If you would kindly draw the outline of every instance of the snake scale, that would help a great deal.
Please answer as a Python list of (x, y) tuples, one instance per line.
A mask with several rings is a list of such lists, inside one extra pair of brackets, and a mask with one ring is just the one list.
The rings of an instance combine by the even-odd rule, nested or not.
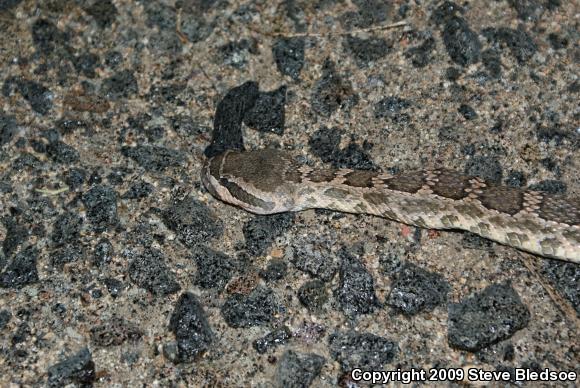
[(228, 151), (207, 160), (202, 171), (202, 181), (211, 194), (221, 200), (256, 214), (268, 214), (317, 208), (328, 209), (341, 212), (369, 214), (424, 228), (465, 230), (509, 246), (543, 256), (580, 264), (580, 200), (541, 192), (496, 185), (478, 177), (466, 176), (450, 170), (440, 169), (416, 171), (398, 175), (362, 170), (338, 169), (317, 169), (297, 163), (288, 152), (270, 149), (246, 152)]

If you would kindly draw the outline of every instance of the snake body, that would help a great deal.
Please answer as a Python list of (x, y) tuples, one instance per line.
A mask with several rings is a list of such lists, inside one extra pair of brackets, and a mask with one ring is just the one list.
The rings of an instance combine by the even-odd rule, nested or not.
[(202, 171), (202, 181), (211, 194), (221, 200), (256, 214), (268, 214), (317, 208), (329, 209), (342, 212), (371, 214), (415, 226), (434, 229), (456, 229), (468, 231), (497, 242), (539, 255), (580, 264), (580, 200), (541, 192), (496, 185), (481, 178), (468, 176), (444, 169), (424, 170), (395, 175), (371, 171), (343, 169), (317, 169), (297, 163), (288, 152), (270, 149), (244, 152), (228, 151), (207, 160)]

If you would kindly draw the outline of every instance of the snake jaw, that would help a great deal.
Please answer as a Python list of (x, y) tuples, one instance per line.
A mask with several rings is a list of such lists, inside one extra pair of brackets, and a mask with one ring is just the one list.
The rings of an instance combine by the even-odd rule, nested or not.
[(202, 169), (201, 179), (203, 184), (212, 196), (224, 202), (234, 205), (252, 213), (262, 215), (266, 215), (284, 212), (292, 210), (292, 204), (278, 204), (263, 198), (268, 198), (268, 193), (260, 193), (257, 195), (243, 188), (243, 184), (239, 178), (235, 178), (223, 173), (223, 167), (229, 154), (233, 152), (227, 151), (222, 154), (207, 160)]

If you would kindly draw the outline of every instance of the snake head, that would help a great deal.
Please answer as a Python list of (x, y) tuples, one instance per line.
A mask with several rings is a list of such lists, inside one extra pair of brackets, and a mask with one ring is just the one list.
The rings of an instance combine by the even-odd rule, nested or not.
[(295, 165), (293, 160), (286, 152), (275, 150), (266, 150), (242, 152), (229, 150), (207, 160), (202, 170), (202, 182), (213, 196), (223, 201), (237, 206), (256, 214), (272, 214), (294, 210), (294, 187), (288, 183), (289, 174), (293, 173)]

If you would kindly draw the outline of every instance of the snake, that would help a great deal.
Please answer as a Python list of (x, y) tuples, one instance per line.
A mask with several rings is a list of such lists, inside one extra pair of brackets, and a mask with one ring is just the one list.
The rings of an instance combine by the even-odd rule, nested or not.
[(428, 169), (392, 174), (375, 171), (338, 168), (316, 168), (298, 162), (289, 151), (267, 148), (249, 151), (227, 150), (206, 160), (201, 170), (201, 180), (211, 195), (222, 201), (259, 215), (301, 211), (309, 209), (325, 209), (348, 213), (374, 215), (413, 226), (430, 229), (451, 229), (467, 231), (508, 246), (540, 256), (580, 264), (580, 199), (538, 191), (500, 185), (476, 176), (470, 176), (446, 169)]

